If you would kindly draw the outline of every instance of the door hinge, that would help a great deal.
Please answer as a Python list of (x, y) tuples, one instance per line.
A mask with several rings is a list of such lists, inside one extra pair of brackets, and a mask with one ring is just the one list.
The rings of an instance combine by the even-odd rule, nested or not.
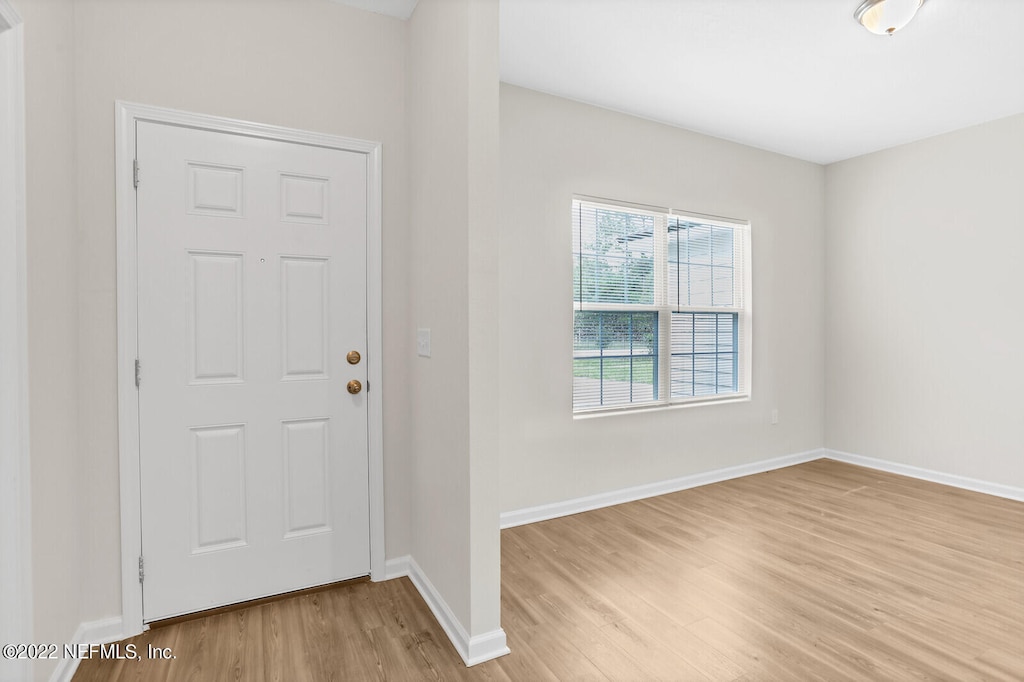
[(133, 185), (136, 190), (139, 185), (139, 165), (137, 159), (133, 159)]
[(140, 556), (138, 561), (139, 573), (139, 582), (142, 583), (144, 582), (144, 560), (142, 556)]
[(141, 362), (137, 357), (135, 360), (135, 384), (138, 389), (141, 383)]

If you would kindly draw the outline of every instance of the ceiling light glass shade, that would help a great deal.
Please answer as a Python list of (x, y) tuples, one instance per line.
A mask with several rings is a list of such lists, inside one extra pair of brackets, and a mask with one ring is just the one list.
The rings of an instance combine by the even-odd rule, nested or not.
[(873, 33), (881, 35), (891, 34), (901, 29), (909, 23), (923, 4), (925, 0), (865, 0), (859, 7), (855, 13), (855, 18), (866, 28)]

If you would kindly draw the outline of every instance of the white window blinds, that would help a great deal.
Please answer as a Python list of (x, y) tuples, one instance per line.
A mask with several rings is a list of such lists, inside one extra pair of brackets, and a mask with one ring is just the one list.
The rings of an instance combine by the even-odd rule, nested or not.
[(677, 211), (576, 198), (572, 203), (574, 328), (573, 333), (573, 409), (579, 411), (676, 402), (704, 401), (749, 395), (750, 328), (749, 229), (745, 223), (702, 217)]
[(645, 305), (653, 305), (655, 301), (655, 214), (589, 202), (573, 201), (574, 242), (574, 274), (575, 298), (578, 303)]

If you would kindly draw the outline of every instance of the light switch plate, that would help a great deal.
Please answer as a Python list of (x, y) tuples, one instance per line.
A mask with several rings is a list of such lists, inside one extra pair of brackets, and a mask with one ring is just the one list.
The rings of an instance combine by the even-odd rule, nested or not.
[(419, 328), (417, 331), (417, 352), (420, 357), (431, 357), (431, 333), (429, 328)]

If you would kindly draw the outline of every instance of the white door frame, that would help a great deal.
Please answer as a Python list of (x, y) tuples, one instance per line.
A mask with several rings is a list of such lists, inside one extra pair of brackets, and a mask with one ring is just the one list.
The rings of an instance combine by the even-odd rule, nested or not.
[[(135, 384), (135, 361), (138, 349), (136, 195), (133, 182), (133, 165), (136, 147), (136, 121), (146, 121), (288, 142), (307, 144), (365, 154), (367, 158), (367, 277), (368, 427), (371, 579), (385, 580), (382, 390), (381, 169), (381, 147), (379, 143), (118, 101), (116, 105), (116, 220), (117, 242), (118, 392), (121, 529), (122, 611), (124, 637), (132, 636), (144, 631), (142, 593), (138, 563), (142, 548), (138, 393)], [(146, 168), (139, 168), (140, 184), (145, 182)]]
[[(33, 626), (30, 456), (29, 445), (26, 291), (27, 287), (26, 256), (25, 121), (23, 22), (7, 0), (0, 0), (0, 357), (4, 358), (0, 370), (0, 472), (0, 568), (0, 640), (4, 643), (33, 642)], [(0, 679), (30, 679), (32, 670), (30, 661), (0, 659)]]

